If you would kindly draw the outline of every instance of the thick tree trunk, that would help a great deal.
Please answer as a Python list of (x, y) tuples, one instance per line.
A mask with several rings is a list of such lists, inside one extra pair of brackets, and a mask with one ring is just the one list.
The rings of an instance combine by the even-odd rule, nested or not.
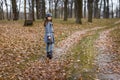
[(45, 0), (36, 0), (36, 11), (37, 19), (44, 19), (45, 15)]
[(65, 0), (64, 3), (64, 21), (67, 21), (68, 15), (68, 9), (67, 8), (68, 0)]
[(88, 22), (92, 22), (92, 18), (93, 8), (93, 0), (88, 0)]
[(76, 0), (75, 3), (77, 8), (76, 9), (76, 23), (81, 24), (82, 24), (81, 17), (82, 19), (82, 0)]
[(12, 6), (13, 16), (13, 20), (18, 20), (18, 12), (16, 0), (11, 0)]

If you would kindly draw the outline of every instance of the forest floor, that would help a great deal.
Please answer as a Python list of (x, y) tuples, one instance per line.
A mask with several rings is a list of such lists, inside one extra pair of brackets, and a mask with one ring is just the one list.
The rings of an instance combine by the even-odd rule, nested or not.
[(120, 74), (120, 65), (119, 61), (120, 61), (119, 57), (120, 49), (120, 42), (119, 44), (120, 38), (119, 39), (120, 33), (119, 34), (120, 27), (120, 23), (117, 19), (113, 19), (105, 20), (107, 19), (103, 19), (101, 20), (94, 20), (93, 23), (87, 23), (86, 20), (83, 20), (83, 25), (75, 24), (73, 20), (70, 20), (66, 22), (64, 22), (61, 20), (56, 20), (52, 22), (54, 23), (55, 39), (56, 43), (54, 52), (53, 56), (54, 56), (52, 60), (49, 60), (46, 58), (45, 45), (43, 41), (44, 32), (43, 21), (35, 21), (34, 26), (28, 27), (23, 27), (23, 21), (19, 21), (15, 22), (11, 21), (10, 22), (6, 21), (0, 21), (0, 64), (0, 79), (5, 80), (37, 80), (102, 80), (111, 80), (109, 79), (115, 80), (119, 80)]

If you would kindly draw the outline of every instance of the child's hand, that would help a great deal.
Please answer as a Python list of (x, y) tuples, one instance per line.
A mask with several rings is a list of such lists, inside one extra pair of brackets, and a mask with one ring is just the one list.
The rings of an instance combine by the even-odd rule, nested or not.
[(49, 39), (51, 39), (50, 35), (48, 38)]

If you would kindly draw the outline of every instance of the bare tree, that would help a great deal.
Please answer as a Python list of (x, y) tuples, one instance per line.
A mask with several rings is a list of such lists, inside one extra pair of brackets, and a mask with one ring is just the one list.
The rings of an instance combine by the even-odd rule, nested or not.
[(24, 15), (25, 21), (27, 19), (26, 12), (26, 0), (24, 0)]
[(77, 0), (75, 1), (76, 7), (76, 23), (81, 24), (82, 24), (81, 17), (82, 19), (82, 0)]
[(36, 11), (37, 19), (44, 19), (45, 15), (45, 0), (36, 0)]
[(3, 6), (3, 1), (1, 0), (0, 3), (0, 20), (3, 20), (4, 18)]
[(109, 18), (109, 0), (105, 0), (107, 1), (106, 11), (107, 9), (106, 14), (106, 18)]
[(92, 22), (92, 18), (93, 10), (93, 0), (88, 0), (88, 22)]
[(16, 0), (11, 0), (12, 6), (13, 16), (13, 20), (18, 20), (18, 10)]
[(34, 0), (32, 0), (32, 17), (33, 21), (35, 21), (34, 10)]
[(67, 21), (68, 15), (68, 9), (67, 8), (68, 0), (64, 0), (64, 21)]
[(113, 7), (113, 0), (111, 0), (111, 6), (112, 8), (111, 13), (111, 17), (114, 18), (114, 14)]
[(86, 9), (86, 5), (87, 1), (85, 0), (84, 1), (84, 18), (86, 18), (86, 11), (87, 13)]
[(72, 18), (73, 12), (73, 6), (74, 0), (69, 0), (69, 18)]
[(39, 0), (36, 0), (36, 15), (37, 19), (40, 19), (40, 13), (39, 15), (40, 10), (39, 12), (40, 7)]
[(5, 1), (6, 10), (6, 14), (8, 20), (8, 5), (7, 0), (3, 0)]
[(57, 8), (59, 0), (54, 0), (55, 6), (55, 18), (57, 18)]
[(94, 0), (94, 18), (99, 18), (99, 10), (98, 6), (99, 0)]
[(120, 17), (120, 0), (119, 1), (119, 19)]

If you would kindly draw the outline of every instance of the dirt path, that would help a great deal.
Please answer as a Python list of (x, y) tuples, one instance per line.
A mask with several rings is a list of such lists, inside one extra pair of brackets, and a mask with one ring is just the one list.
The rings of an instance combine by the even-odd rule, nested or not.
[(84, 37), (90, 34), (88, 33), (91, 31), (93, 31), (104, 28), (105, 27), (95, 27), (97, 28), (87, 29), (82, 31), (78, 31), (74, 33), (70, 36), (64, 40), (62, 41), (57, 44), (58, 46), (58, 48), (55, 48), (54, 53), (54, 59), (59, 59), (60, 57), (61, 56), (67, 52), (73, 45), (77, 43)]
[(96, 63), (98, 66), (98, 79), (101, 80), (120, 80), (120, 62), (117, 62), (116, 59), (116, 53), (113, 52), (112, 49), (114, 45), (111, 37), (109, 37), (110, 32), (114, 30), (115, 29), (117, 28), (112, 28), (107, 30), (106, 30), (100, 33), (99, 39), (96, 40), (96, 45), (98, 53), (98, 55), (96, 59)]

